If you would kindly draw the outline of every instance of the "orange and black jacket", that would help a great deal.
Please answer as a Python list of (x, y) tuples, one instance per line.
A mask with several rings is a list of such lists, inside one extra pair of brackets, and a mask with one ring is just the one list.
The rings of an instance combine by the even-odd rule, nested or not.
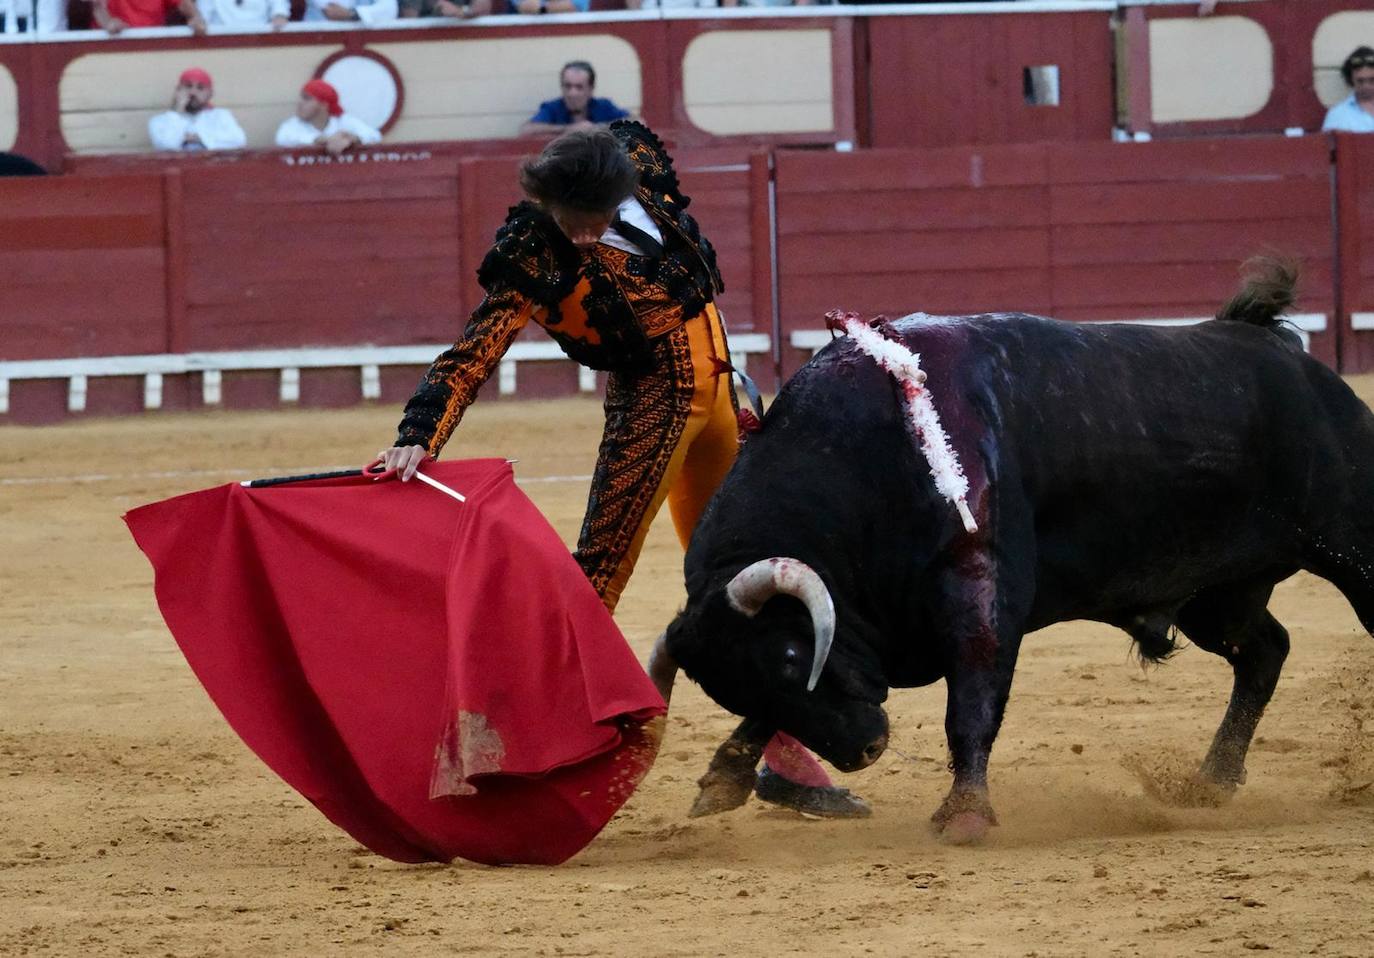
[(590, 368), (631, 376), (653, 372), (656, 352), (653, 341), (700, 313), (722, 288), (714, 251), (686, 210), (690, 200), (682, 194), (670, 157), (655, 134), (638, 122), (623, 119), (609, 126), (641, 171), (636, 197), (660, 227), (666, 249), (662, 257), (639, 256), (599, 243), (589, 252), (578, 251), (546, 213), (527, 201), (512, 208), (477, 274), (486, 295), (469, 320), (461, 339), (434, 362), (405, 408), (396, 445), (423, 445), (435, 455), (515, 338), (531, 318), (542, 326), (569, 357)]

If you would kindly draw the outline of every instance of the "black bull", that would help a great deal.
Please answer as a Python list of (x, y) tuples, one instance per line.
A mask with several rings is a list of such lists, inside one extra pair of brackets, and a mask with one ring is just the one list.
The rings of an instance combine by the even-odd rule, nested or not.
[[(955, 783), (934, 819), (952, 840), (975, 840), (996, 820), (987, 796), (987, 761), (1006, 706), (1022, 635), (1056, 622), (1087, 618), (1127, 630), (1146, 659), (1162, 660), (1174, 649), (1174, 628), (1234, 667), (1234, 694), (1199, 775), (1228, 791), (1244, 780), (1246, 752), (1289, 649), (1288, 634), (1266, 609), (1274, 585), (1302, 568), (1329, 580), (1345, 594), (1367, 630), (1374, 621), (1374, 418), (1336, 374), (1306, 355), (1269, 306), (1241, 295), (1215, 321), (1184, 328), (1062, 323), (1018, 314), (895, 320), (886, 329), (921, 357), (931, 395), (967, 476), (978, 533), (966, 533), (953, 507), (936, 491), (892, 379), (845, 337), (826, 347), (787, 384), (709, 507), (686, 554), (687, 605), (664, 635), (667, 652), (716, 702), (747, 719), (733, 747), (783, 729), (844, 771), (870, 765), (887, 745), (887, 689), (947, 681), (946, 731)], [(815, 691), (806, 690), (818, 639), (807, 607), (775, 585), (743, 604), (726, 592), (746, 567), (776, 556), (810, 566), (834, 603), (834, 643)]]

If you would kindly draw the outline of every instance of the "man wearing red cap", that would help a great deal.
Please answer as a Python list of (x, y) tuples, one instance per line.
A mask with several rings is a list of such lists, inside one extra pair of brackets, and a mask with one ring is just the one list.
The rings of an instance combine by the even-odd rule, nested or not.
[(175, 89), (171, 109), (151, 118), (149, 122), (149, 136), (155, 149), (180, 151), (240, 149), (246, 145), (246, 135), (229, 110), (212, 106), (213, 83), (209, 74), (200, 68), (191, 68), (182, 73)]
[(314, 78), (303, 86), (295, 114), (280, 125), (276, 134), (276, 143), (279, 147), (296, 148), (318, 146), (331, 155), (338, 155), (358, 145), (371, 145), (381, 141), (381, 133), (357, 118), (343, 112), (336, 89), (330, 83)]
[(206, 23), (194, 0), (91, 0), (93, 18), (97, 26), (116, 36), (128, 27), (159, 27), (167, 25), (167, 16), (172, 11), (180, 12), (195, 35), (203, 35), (206, 31)]

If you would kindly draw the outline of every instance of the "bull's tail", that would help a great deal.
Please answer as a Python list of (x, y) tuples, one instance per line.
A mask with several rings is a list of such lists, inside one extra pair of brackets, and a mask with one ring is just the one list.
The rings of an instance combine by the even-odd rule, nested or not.
[(1245, 280), (1240, 292), (1222, 307), (1215, 316), (1216, 320), (1241, 322), (1273, 329), (1279, 325), (1282, 313), (1293, 305), (1299, 273), (1298, 263), (1290, 259), (1267, 255), (1252, 257), (1242, 265), (1242, 274)]

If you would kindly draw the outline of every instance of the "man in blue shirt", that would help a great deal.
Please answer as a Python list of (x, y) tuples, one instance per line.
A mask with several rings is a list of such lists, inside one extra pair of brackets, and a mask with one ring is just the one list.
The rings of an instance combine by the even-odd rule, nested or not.
[(1341, 71), (1343, 78), (1353, 91), (1350, 96), (1331, 107), (1322, 126), (1323, 131), (1374, 132), (1374, 50), (1367, 46), (1361, 46), (1351, 53), (1342, 66)]
[(567, 63), (560, 72), (561, 97), (543, 102), (534, 116), (520, 127), (520, 136), (556, 135), (569, 130), (586, 130), (629, 116), (627, 112), (608, 99), (594, 97), (595, 71), (589, 62), (577, 60)]

